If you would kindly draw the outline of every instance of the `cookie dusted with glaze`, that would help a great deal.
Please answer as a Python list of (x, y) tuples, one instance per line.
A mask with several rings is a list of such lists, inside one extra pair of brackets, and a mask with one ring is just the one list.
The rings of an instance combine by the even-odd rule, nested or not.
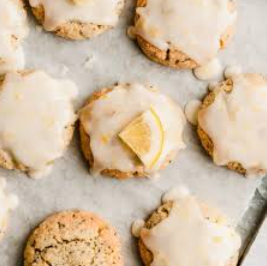
[(4, 178), (0, 177), (0, 241), (1, 241), (5, 233), (8, 226), (8, 222), (10, 213), (12, 211), (16, 208), (18, 204), (18, 197), (12, 194), (8, 194), (5, 192), (6, 186), (6, 181)]
[(237, 266), (238, 253), (241, 243), (240, 237), (229, 224), (226, 217), (219, 212), (218, 210), (200, 202), (191, 195), (182, 194), (180, 196), (175, 194), (175, 200), (169, 201), (164, 203), (153, 213), (139, 230), (138, 244), (139, 250), (142, 260), (146, 266), (156, 265), (165, 266), (173, 266), (177, 265), (190, 266)]
[(24, 253), (24, 266), (42, 266), (46, 265), (53, 266), (65, 265), (78, 266), (100, 266), (98, 265), (108, 266), (112, 265), (117, 266), (122, 266), (124, 265), (121, 253), (121, 246), (120, 241), (116, 232), (111, 226), (93, 213), (82, 211), (65, 211), (53, 215), (44, 221), (31, 235), (27, 243)]
[(179, 151), (185, 147), (182, 135), (185, 124), (185, 119), (182, 111), (179, 106), (168, 97), (162, 94), (156, 88), (137, 84), (120, 84), (112, 87), (107, 88), (95, 93), (89, 99), (80, 113), (80, 125), (81, 145), (85, 158), (88, 160), (90, 168), (93, 173), (115, 177), (121, 179), (132, 177), (154, 176), (161, 169), (165, 168), (174, 158)]
[(138, 0), (137, 3), (135, 21), (133, 29), (133, 34), (135, 35), (138, 44), (145, 54), (152, 60), (164, 65), (176, 68), (196, 68), (194, 67), (205, 65), (215, 58), (220, 49), (225, 47), (233, 34), (234, 26), (236, 19), (236, 9), (233, 0), (171, 0), (164, 1), (160, 0)]
[(0, 82), (0, 166), (7, 169), (17, 169), (22, 171), (35, 178), (39, 178), (49, 173), (55, 160), (62, 157), (73, 135), (73, 127), (77, 117), (74, 111), (73, 102), (78, 93), (76, 85), (72, 81), (55, 79), (41, 71), (29, 71), (24, 73), (13, 72), (6, 74)]
[(22, 42), (27, 36), (29, 31), (27, 21), (27, 15), (25, 10), (24, 5), (22, 0), (1, 0), (0, 3), (0, 60), (0, 76), (9, 71), (22, 70), (25, 64), (24, 54), (22, 46)]
[(198, 113), (198, 134), (202, 144), (205, 149), (213, 159), (214, 163), (220, 166), (225, 166), (240, 173), (248, 176), (261, 175), (265, 175), (267, 171), (267, 152), (264, 148), (267, 143), (267, 111), (266, 107), (267, 103), (267, 79), (259, 74), (237, 74), (230, 77), (218, 85), (206, 96)]
[(112, 28), (117, 24), (119, 17), (124, 5), (124, 0), (56, 0), (58, 1), (50, 0), (29, 0), (33, 13), (39, 23), (42, 24), (45, 30), (52, 32), (61, 37), (73, 40), (79, 40), (91, 38), (104, 32), (107, 30)]

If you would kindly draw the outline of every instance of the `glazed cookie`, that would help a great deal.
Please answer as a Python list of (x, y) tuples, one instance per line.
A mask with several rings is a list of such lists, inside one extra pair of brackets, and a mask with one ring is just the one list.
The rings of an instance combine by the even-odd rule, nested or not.
[(182, 136), (185, 123), (185, 119), (181, 109), (168, 97), (162, 94), (156, 88), (137, 84), (121, 84), (108, 88), (95, 93), (90, 97), (85, 106), (80, 113), (80, 126), (81, 144), (84, 155), (88, 162), (93, 173), (106, 175), (122, 179), (130, 177), (152, 176), (160, 170), (164, 168), (172, 161), (179, 150), (185, 147)]
[(15, 195), (11, 194), (6, 194), (5, 191), (6, 186), (6, 182), (4, 178), (0, 177), (0, 241), (1, 241), (6, 230), (8, 225), (8, 220), (10, 212), (16, 208), (18, 204), (18, 199)]
[(51, 77), (41, 71), (29, 71), (23, 73), (13, 72), (6, 74), (0, 82), (0, 166), (7, 169), (18, 169), (27, 173), (32, 177), (37, 178), (44, 176), (48, 173), (56, 159), (62, 156), (72, 137), (73, 133), (73, 126), (76, 120), (76, 116), (72, 104), (77, 95), (77, 87), (73, 82), (66, 80), (58, 80)]
[(235, 6), (232, 0), (170, 0), (166, 1), (158, 0), (137, 0), (137, 4), (135, 20), (133, 31), (139, 45), (145, 54), (152, 60), (164, 65), (176, 68), (193, 68), (204, 65), (216, 57), (219, 50), (224, 48), (233, 34), (233, 30), (236, 19), (236, 15)]
[(266, 107), (267, 103), (267, 79), (257, 74), (237, 74), (227, 79), (218, 85), (206, 96), (198, 113), (198, 134), (203, 146), (207, 151), (217, 165), (224, 166), (237, 171), (242, 174), (251, 175), (263, 175), (267, 173), (267, 152), (264, 148), (267, 143), (267, 111)]
[(0, 0), (0, 47), (1, 45), (0, 54), (0, 75), (1, 75), (9, 71), (20, 70), (24, 68), (24, 55), (22, 46), (22, 42), (24, 38), (28, 35), (28, 28), (26, 11), (24, 10), (23, 1), (21, 0)]
[(50, 0), (29, 0), (33, 13), (40, 24), (42, 24), (45, 30), (52, 32), (59, 36), (69, 39), (76, 40), (80, 40), (92, 37), (102, 33), (107, 30), (114, 27), (117, 24), (119, 16), (124, 6), (124, 0), (56, 0), (58, 1)]
[(100, 266), (98, 265), (108, 266), (112, 265), (117, 266), (123, 266), (123, 260), (121, 254), (121, 247), (119, 239), (114, 229), (107, 223), (92, 213), (81, 211), (65, 211), (54, 215), (45, 220), (32, 234), (28, 240), (24, 254), (24, 266), (43, 266), (47, 265), (52, 266), (70, 265), (73, 266)]
[(176, 195), (175, 200), (166, 202), (155, 211), (140, 229), (138, 244), (141, 257), (146, 266), (157, 265), (163, 266), (172, 265), (195, 266), (195, 265), (204, 266), (237, 266), (238, 253), (241, 243), (240, 237), (229, 224), (226, 217), (216, 210), (200, 202), (192, 196), (184, 194)]

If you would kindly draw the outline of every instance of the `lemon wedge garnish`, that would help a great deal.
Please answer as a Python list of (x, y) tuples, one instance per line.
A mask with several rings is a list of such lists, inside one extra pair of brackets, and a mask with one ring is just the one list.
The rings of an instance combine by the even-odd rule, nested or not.
[(154, 109), (150, 108), (149, 110), (145, 112), (141, 115), (136, 118), (131, 122), (126, 127), (119, 135), (120, 139), (136, 154), (145, 166), (151, 169), (156, 164), (160, 157), (162, 153), (164, 141), (164, 132), (162, 124), (160, 119), (158, 115)]

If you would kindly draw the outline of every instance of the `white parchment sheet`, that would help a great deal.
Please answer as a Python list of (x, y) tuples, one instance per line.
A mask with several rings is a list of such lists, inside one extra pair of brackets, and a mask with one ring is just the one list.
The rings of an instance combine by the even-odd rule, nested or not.
[[(130, 229), (131, 222), (137, 218), (144, 218), (152, 212), (158, 205), (163, 192), (181, 182), (187, 185), (192, 192), (202, 199), (210, 202), (219, 207), (237, 222), (240, 220), (250, 201), (260, 180), (247, 180), (241, 176), (223, 168), (216, 167), (207, 156), (201, 147), (193, 128), (188, 125), (186, 129), (185, 136), (187, 147), (170, 166), (162, 172), (160, 179), (153, 181), (144, 179), (123, 181), (102, 177), (95, 178), (89, 175), (87, 168), (79, 149), (78, 133), (75, 137), (64, 158), (57, 161), (51, 175), (45, 179), (37, 181), (31, 180), (21, 173), (0, 170), (0, 175), (7, 176), (8, 188), (20, 197), (20, 205), (11, 217), (9, 229), (4, 240), (0, 245), (0, 266), (21, 266), (23, 261), (22, 253), (28, 235), (37, 224), (53, 212), (67, 209), (78, 208), (95, 212), (109, 221), (119, 231), (124, 249), (125, 265), (130, 266), (142, 265), (137, 255), (135, 241), (131, 236)], [(133, 81), (151, 83), (160, 87), (164, 93), (169, 94), (183, 107), (188, 100), (202, 97), (206, 91), (206, 83), (197, 81), (190, 71), (179, 71), (160, 66), (148, 60), (140, 51), (133, 41), (126, 36), (126, 30), (133, 18), (133, 0), (128, 0), (119, 24), (115, 29), (92, 40), (81, 42), (69, 42), (41, 31), (36, 26), (35, 21), (31, 19), (31, 34), (25, 44), (28, 68), (42, 69), (57, 77), (66, 77), (74, 80), (80, 88), (80, 94), (77, 103), (77, 108), (81, 106), (85, 99), (95, 90), (119, 81), (129, 82)], [(228, 49), (221, 53), (221, 58), (224, 65), (240, 63), (245, 71), (256, 71), (267, 75), (267, 20), (266, 16), (267, 0), (238, 0), (239, 17), (236, 34)]]
[(260, 266), (265, 264), (266, 263), (267, 243), (266, 241), (267, 237), (267, 219), (265, 219), (258, 233), (257, 232), (257, 237), (251, 246), (246, 257), (246, 258), (242, 264), (242, 266), (249, 266), (256, 265)]

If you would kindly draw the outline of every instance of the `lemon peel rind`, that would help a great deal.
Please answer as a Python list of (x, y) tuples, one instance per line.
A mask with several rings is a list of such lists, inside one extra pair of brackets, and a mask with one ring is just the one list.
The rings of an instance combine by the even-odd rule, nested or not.
[(160, 140), (161, 146), (160, 144), (160, 149), (157, 154), (156, 156), (152, 162), (149, 167), (149, 169), (153, 168), (155, 164), (156, 164), (160, 157), (162, 153), (164, 144), (164, 129), (161, 121), (159, 117), (153, 108), (151, 106), (150, 110), (154, 117), (155, 117), (156, 121), (159, 126), (161, 134), (161, 138)]

